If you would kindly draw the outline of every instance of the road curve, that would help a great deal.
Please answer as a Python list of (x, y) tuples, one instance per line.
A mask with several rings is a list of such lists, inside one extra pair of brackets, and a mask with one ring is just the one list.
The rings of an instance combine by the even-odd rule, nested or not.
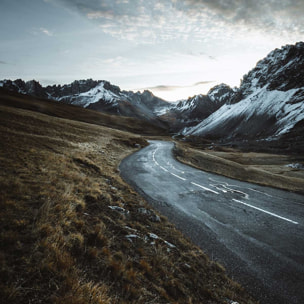
[(202, 248), (211, 258), (220, 262), (225, 266), (230, 276), (241, 283), (251, 294), (263, 304), (304, 304), (304, 196), (280, 190), (238, 181), (192, 168), (176, 161), (172, 154), (173, 142), (151, 141), (149, 146), (133, 154), (121, 162), (120, 169), (122, 177), (147, 199), (151, 205), (162, 213), (196, 244)]

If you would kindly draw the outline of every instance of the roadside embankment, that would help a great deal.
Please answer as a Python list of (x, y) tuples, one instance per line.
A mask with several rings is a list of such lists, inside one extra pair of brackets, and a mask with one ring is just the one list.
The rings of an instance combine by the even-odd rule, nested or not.
[(288, 156), (278, 155), (270, 155), (257, 153), (221, 152), (194, 149), (182, 143), (175, 143), (175, 147), (173, 151), (174, 156), (180, 161), (186, 164), (202, 170), (214, 173), (239, 180), (282, 189), (300, 193), (304, 193), (304, 170), (299, 170), (287, 166), (288, 162), (293, 161)]

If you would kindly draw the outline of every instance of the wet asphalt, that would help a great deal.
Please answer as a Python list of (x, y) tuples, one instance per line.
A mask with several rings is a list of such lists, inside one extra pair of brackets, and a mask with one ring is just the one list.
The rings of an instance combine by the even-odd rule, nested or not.
[(145, 197), (150, 204), (168, 218), (179, 229), (214, 260), (220, 262), (226, 269), (230, 277), (237, 281), (255, 298), (262, 304), (304, 304), (304, 196), (302, 195), (276, 189), (238, 181), (192, 168), (176, 161), (172, 154), (173, 142), (151, 141), (149, 146), (135, 153), (123, 160), (119, 167), (122, 177), (137, 191)]

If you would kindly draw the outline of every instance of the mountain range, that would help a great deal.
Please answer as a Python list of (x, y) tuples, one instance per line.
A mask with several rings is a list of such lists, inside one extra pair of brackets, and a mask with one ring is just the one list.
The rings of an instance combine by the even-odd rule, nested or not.
[(149, 91), (139, 92), (123, 91), (118, 87), (104, 80), (78, 80), (66, 85), (57, 85), (42, 87), (37, 81), (9, 80), (0, 80), (0, 87), (13, 91), (42, 98), (51, 99), (95, 110), (117, 115), (128, 116), (148, 121), (158, 126), (168, 129), (173, 133), (182, 135), (186, 137), (192, 136), (224, 141), (239, 140), (273, 140), (289, 134), (296, 134), (296, 138), (303, 140), (304, 114), (304, 42), (299, 42), (294, 45), (289, 45), (274, 50), (266, 57), (258, 62), (256, 66), (243, 77), (239, 88), (232, 88), (225, 84), (221, 84), (214, 87), (205, 95), (199, 95), (173, 103), (168, 102), (155, 96)]

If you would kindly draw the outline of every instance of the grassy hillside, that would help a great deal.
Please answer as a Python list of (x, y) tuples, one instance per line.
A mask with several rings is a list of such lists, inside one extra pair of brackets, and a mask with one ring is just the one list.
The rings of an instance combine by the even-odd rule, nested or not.
[(230, 148), (225, 148), (214, 145), (213, 150), (209, 150), (203, 147), (199, 147), (185, 142), (178, 142), (175, 147), (174, 152), (177, 159), (182, 162), (202, 170), (226, 176), (231, 178), (281, 189), (300, 193), (304, 193), (304, 170), (293, 166), (296, 164), (304, 165), (304, 155), (293, 155), (275, 154), (256, 152), (243, 152), (239, 150)]
[(77, 106), (69, 105), (59, 102), (51, 100), (41, 99), (16, 93), (0, 88), (0, 103), (3, 105), (34, 111), (52, 116), (74, 120), (81, 122), (86, 122), (92, 124), (100, 125), (144, 135), (168, 135), (167, 130), (164, 129), (144, 121), (128, 117), (105, 114), (97, 111), (81, 108)]
[(121, 180), (117, 167), (124, 157), (147, 143), (140, 135), (103, 126), (108, 124), (123, 129), (158, 134), (163, 131), (150, 126), (146, 127), (139, 121), (112, 117), (91, 111), (4, 92), (0, 98), (0, 244), (0, 303), (78, 303), (211, 303), (255, 303), (238, 284), (228, 279), (222, 266), (211, 260), (198, 248), (193, 245), (163, 217), (150, 208), (143, 199)]

